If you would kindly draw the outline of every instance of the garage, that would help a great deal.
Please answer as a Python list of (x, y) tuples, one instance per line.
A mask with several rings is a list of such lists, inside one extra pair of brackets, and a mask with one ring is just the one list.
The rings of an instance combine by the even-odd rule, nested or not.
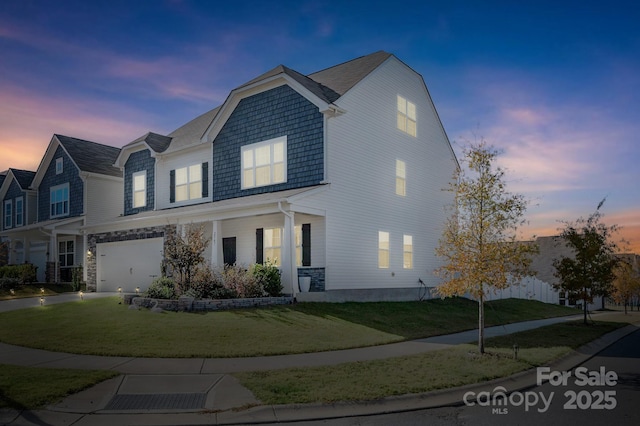
[(97, 291), (102, 292), (115, 292), (120, 286), (123, 292), (133, 293), (138, 286), (142, 292), (146, 290), (153, 280), (161, 274), (161, 265), (163, 258), (163, 238), (150, 238), (150, 239), (101, 243), (96, 245)]

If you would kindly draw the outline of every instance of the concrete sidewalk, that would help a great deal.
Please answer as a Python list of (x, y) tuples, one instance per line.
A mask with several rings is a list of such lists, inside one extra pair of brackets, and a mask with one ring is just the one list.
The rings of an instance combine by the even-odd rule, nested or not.
[[(31, 349), (0, 343), (0, 363), (53, 368), (100, 369), (119, 371), (122, 375), (104, 382), (43, 409), (34, 411), (0, 410), (0, 424), (15, 425), (47, 424), (51, 425), (198, 424), (240, 424), (328, 418), (392, 412), (460, 404), (464, 393), (470, 389), (493, 389), (496, 382), (424, 394), (390, 398), (367, 403), (319, 404), (264, 406), (230, 374), (234, 372), (328, 365), (354, 361), (362, 361), (422, 353), (477, 339), (477, 330), (374, 347), (306, 354), (244, 358), (212, 359), (197, 358), (178, 359), (87, 356)], [(603, 337), (566, 357), (554, 368), (566, 370), (578, 365), (599, 351), (637, 328), (630, 326)], [(487, 337), (512, 333), (577, 318), (573, 316), (526, 322), (488, 328), (484, 331)], [(511, 392), (535, 384), (535, 371), (500, 380), (499, 384)]]

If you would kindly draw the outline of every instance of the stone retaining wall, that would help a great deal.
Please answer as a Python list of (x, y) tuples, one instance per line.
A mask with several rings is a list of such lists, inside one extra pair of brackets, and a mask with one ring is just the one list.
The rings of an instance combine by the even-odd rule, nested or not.
[(158, 308), (169, 311), (196, 311), (198, 312), (260, 307), (276, 305), (285, 305), (294, 303), (292, 297), (287, 296), (277, 297), (248, 298), (228, 299), (195, 299), (191, 297), (181, 297), (177, 300), (171, 299), (154, 299), (138, 296), (134, 294), (124, 294), (124, 304), (148, 308)]

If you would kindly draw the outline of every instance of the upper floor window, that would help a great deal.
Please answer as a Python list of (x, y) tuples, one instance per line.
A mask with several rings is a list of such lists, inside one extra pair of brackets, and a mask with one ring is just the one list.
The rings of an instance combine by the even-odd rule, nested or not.
[(406, 196), (406, 163), (401, 160), (396, 160), (396, 194), (402, 196)]
[(287, 154), (287, 138), (285, 136), (249, 145), (242, 147), (242, 188), (244, 189), (286, 182), (287, 172), (286, 162)]
[(16, 227), (23, 226), (24, 224), (24, 204), (23, 199), (24, 198), (20, 197), (15, 199), (15, 223)]
[(390, 236), (389, 232), (379, 231), (378, 236), (378, 268), (389, 268), (390, 262)]
[(61, 185), (55, 186), (50, 188), (50, 217), (53, 218), (58, 217), (65, 216), (69, 214), (69, 183)]
[(197, 164), (175, 170), (175, 201), (184, 201), (194, 199), (202, 198), (202, 164)]
[(4, 202), (4, 228), (7, 229), (12, 227), (13, 221), (13, 209), (12, 200), (8, 200)]
[(416, 116), (416, 108), (415, 104), (409, 101), (403, 97), (398, 95), (397, 98), (397, 125), (398, 129), (402, 130), (410, 135), (415, 137), (417, 135)]
[(413, 269), (413, 239), (411, 235), (403, 235), (403, 269)]
[(56, 161), (55, 166), (55, 170), (56, 174), (60, 174), (63, 173), (63, 158), (57, 158)]
[(133, 174), (132, 178), (133, 206), (135, 208), (146, 207), (146, 171), (141, 171)]

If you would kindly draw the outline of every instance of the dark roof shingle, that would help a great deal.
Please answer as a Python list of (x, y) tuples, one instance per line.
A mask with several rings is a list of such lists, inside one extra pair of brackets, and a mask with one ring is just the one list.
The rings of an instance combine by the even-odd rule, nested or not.
[(56, 137), (81, 171), (102, 174), (111, 176), (122, 177), (122, 173), (120, 169), (113, 166), (120, 152), (119, 148), (114, 147), (71, 137), (55, 134)]

